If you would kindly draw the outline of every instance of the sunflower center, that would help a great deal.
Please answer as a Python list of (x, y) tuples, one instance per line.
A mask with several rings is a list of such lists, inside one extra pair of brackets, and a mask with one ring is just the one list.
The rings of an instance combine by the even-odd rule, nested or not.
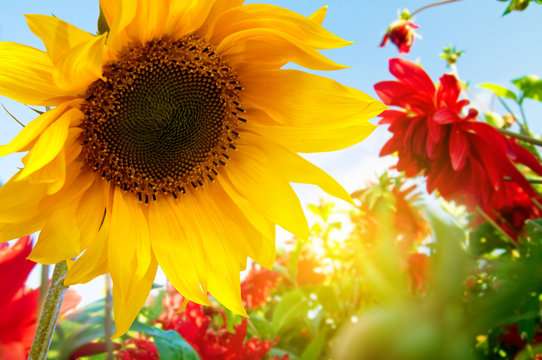
[(198, 188), (208, 181), (213, 181), (229, 157), (228, 152), (235, 149), (235, 140), (238, 136), (237, 128), (244, 110), (240, 107), (238, 94), (242, 90), (236, 76), (228, 65), (224, 63), (207, 42), (192, 35), (174, 42), (166, 39), (149, 42), (141, 46), (124, 49), (118, 60), (104, 66), (103, 78), (93, 83), (88, 90), (86, 100), (81, 107), (85, 117), (81, 126), (84, 130), (81, 136), (83, 147), (82, 154), (87, 165), (107, 180), (127, 191), (134, 193), (142, 201), (156, 200), (158, 193), (170, 194), (176, 198), (179, 194), (186, 193), (187, 187)]

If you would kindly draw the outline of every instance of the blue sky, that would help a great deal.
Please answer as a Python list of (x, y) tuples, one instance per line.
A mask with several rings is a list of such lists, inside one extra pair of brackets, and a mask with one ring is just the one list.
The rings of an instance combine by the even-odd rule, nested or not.
[[(447, 44), (451, 44), (466, 52), (458, 64), (460, 76), (471, 84), (482, 100), (489, 101), (489, 94), (474, 87), (475, 83), (492, 82), (507, 86), (509, 80), (528, 74), (542, 75), (542, 43), (539, 38), (542, 33), (542, 6), (533, 3), (526, 12), (501, 16), (506, 4), (495, 0), (464, 0), (454, 3), (429, 9), (416, 16), (416, 22), (420, 27), (419, 32), (423, 38), (417, 39), (410, 54), (403, 56), (411, 60), (419, 60), (427, 71), (435, 80), (448, 70), (439, 55)], [(396, 47), (390, 44), (384, 48), (378, 47), (385, 29), (397, 16), (398, 9), (408, 8), (412, 11), (433, 1), (425, 0), (276, 0), (264, 2), (288, 8), (306, 16), (323, 5), (329, 5), (328, 14), (323, 26), (342, 37), (356, 42), (347, 48), (325, 51), (325, 55), (352, 68), (323, 74), (374, 96), (372, 85), (379, 81), (391, 79), (387, 67), (387, 59), (399, 56)], [(28, 28), (23, 14), (52, 14), (85, 30), (95, 33), (98, 10), (98, 0), (23, 0), (15, 1), (2, 0), (2, 11), (0, 15), (0, 41), (10, 41), (43, 48), (40, 40), (33, 35)], [(380, 159), (377, 154), (388, 136), (385, 128), (379, 128), (367, 140), (346, 150), (323, 154), (312, 154), (307, 157), (335, 177), (351, 192), (363, 186), (368, 179), (374, 179), (375, 173), (383, 171), (392, 163), (394, 159)], [(0, 145), (9, 142), (21, 128), (0, 108)], [(0, 96), (0, 102), (25, 124), (37, 115), (20, 104)], [(5, 182), (16, 172), (20, 157), (14, 155), (0, 159), (0, 181)], [(300, 185), (296, 187), (303, 203), (316, 202), (323, 193), (310, 186)], [(535, 130), (542, 131), (542, 116), (535, 114), (540, 112), (540, 107), (531, 102), (527, 104), (527, 114)]]

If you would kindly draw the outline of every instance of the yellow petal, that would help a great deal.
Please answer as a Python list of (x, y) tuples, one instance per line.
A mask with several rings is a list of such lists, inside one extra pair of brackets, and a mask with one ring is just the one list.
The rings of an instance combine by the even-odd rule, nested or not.
[(228, 165), (225, 169), (223, 176), (218, 177), (219, 182), (234, 202), (242, 209), (243, 203), (240, 199), (248, 201), (256, 209), (270, 220), (300, 238), (306, 238), (308, 234), (308, 225), (299, 200), (286, 179), (279, 173), (274, 172), (263, 160), (267, 156), (257, 148), (253, 148), (248, 152), (237, 151), (231, 154), (231, 158)]
[(36, 232), (42, 228), (47, 217), (42, 214), (36, 217), (28, 219), (16, 221), (17, 222), (4, 223), (0, 222), (0, 242), (10, 241)]
[(324, 191), (333, 196), (355, 205), (349, 194), (341, 185), (325, 172), (299, 155), (288, 150), (264, 136), (247, 132), (243, 132), (240, 137), (238, 144), (239, 151), (248, 151), (257, 146), (266, 156), (261, 160), (267, 164), (277, 172), (284, 174), (288, 181), (299, 183), (313, 184), (318, 186)]
[(22, 103), (33, 105), (51, 106), (55, 106), (72, 98), (72, 93), (58, 88), (53, 81), (53, 65), (47, 53), (24, 45), (8, 42), (0, 42), (0, 94)]
[[(261, 265), (268, 268), (272, 268), (275, 258), (275, 224), (272, 223), (256, 211), (252, 210), (250, 216), (246, 216), (243, 212), (232, 200), (218, 183), (212, 183), (205, 190), (201, 192), (202, 200), (198, 203), (203, 209), (203, 213), (209, 214), (209, 220), (216, 224), (215, 227), (223, 230), (218, 233), (224, 233), (225, 239), (230, 246), (236, 249), (241, 253), (245, 253), (255, 261)], [(220, 204), (220, 206), (215, 206), (215, 204)]]
[(113, 282), (113, 309), (116, 328), (112, 338), (116, 338), (127, 332), (140, 310), (148, 296), (152, 287), (153, 282), (155, 278), (157, 269), (157, 263), (153, 256), (149, 265), (145, 272), (141, 275), (136, 272), (131, 272), (129, 267), (124, 269), (127, 274), (120, 276), (112, 272), (111, 275)]
[(323, 28), (316, 22), (292, 11), (281, 7), (263, 4), (251, 4), (235, 8), (222, 14), (217, 20), (213, 28), (213, 35), (210, 40), (217, 45), (232, 34), (245, 31), (249, 29), (277, 29), (309, 47), (315, 49), (328, 49), (346, 46), (353, 43), (342, 39)]
[(133, 0), (100, 0), (100, 4), (110, 29), (107, 42), (108, 45), (114, 53), (126, 46), (130, 40), (126, 33), (125, 29), (133, 20), (136, 15), (138, 2)]
[(190, 209), (186, 209), (188, 216), (184, 216), (185, 200), (180, 198), (178, 203), (167, 198), (161, 198), (149, 205), (149, 219), (152, 242), (152, 248), (158, 262), (166, 275), (176, 289), (188, 299), (197, 303), (210, 305), (206, 292), (202, 287), (206, 288), (207, 268), (206, 264), (209, 260), (203, 254), (200, 242), (204, 240), (191, 219), (194, 215)]
[(28, 25), (32, 32), (42, 40), (53, 63), (56, 63), (64, 54), (83, 42), (91, 40), (94, 36), (76, 27), (53, 16), (37, 15), (25, 15)]
[(79, 44), (69, 51), (59, 57), (54, 69), (53, 76), (56, 85), (60, 88), (78, 94), (83, 94), (91, 83), (102, 77), (102, 61), (104, 45), (106, 34), (98, 37), (92, 37), (91, 39)]
[[(25, 181), (16, 181), (12, 178), (5, 184), (0, 187), (0, 197), (2, 200), (0, 203), (0, 223), (16, 222), (38, 214), (38, 205), (39, 201), (44, 195), (46, 188), (45, 184), (32, 185)], [(21, 236), (28, 235), (29, 234), (24, 234)]]
[(213, 0), (213, 5), (202, 27), (203, 28), (198, 29), (198, 34), (199, 34), (208, 40), (212, 37), (212, 30), (217, 19), (225, 12), (230, 9), (237, 7), (242, 6), (245, 0)]
[(103, 224), (101, 229), (94, 237), (92, 242), (84, 252), (73, 264), (69, 265), (69, 270), (64, 283), (68, 286), (80, 283), (86, 283), (98, 276), (107, 273), (107, 240), (109, 232), (109, 222), (107, 219)]
[(328, 5), (325, 5), (311, 14), (308, 18), (313, 21), (319, 25), (323, 25), (322, 24), (326, 16), (327, 12)]
[(331, 79), (295, 70), (277, 70), (273, 71), (265, 71), (240, 73), (242, 84), (245, 88), (244, 97), (252, 106), (261, 108), (274, 120), (282, 124), (299, 127), (323, 126), (338, 127), (345, 127), (360, 124), (378, 115), (385, 109), (385, 105), (356, 89), (344, 86)]
[(17, 176), (17, 180), (20, 181), (49, 163), (56, 157), (64, 146), (68, 133), (68, 128), (73, 117), (78, 117), (82, 115), (79, 110), (72, 109), (55, 121), (42, 133), (32, 149), (29, 153), (27, 163), (25, 167)]
[(114, 284), (113, 290), (116, 331), (113, 337), (118, 337), (127, 331), (147, 297), (151, 288), (156, 273), (157, 265), (150, 248), (148, 222), (135, 198), (130, 194), (125, 194), (120, 188), (115, 187), (111, 209), (111, 216), (107, 255), (108, 262), (107, 266)]
[(321, 54), (314, 48), (306, 45), (303, 41), (299, 40), (288, 34), (276, 29), (249, 29), (233, 33), (224, 38), (217, 47), (217, 52), (221, 54), (224, 60), (233, 67), (237, 69), (257, 63), (259, 67), (266, 66), (278, 69), (288, 62), (293, 62), (307, 68), (317, 70), (335, 70), (347, 68), (347, 66), (338, 64)]
[(76, 217), (78, 220), (78, 227), (81, 228), (81, 245), (82, 249), (92, 246), (95, 240), (96, 235), (104, 223), (106, 214), (106, 206), (109, 202), (109, 183), (99, 178), (97, 178), (87, 190), (83, 194), (75, 213)]
[(308, 153), (334, 151), (346, 148), (360, 142), (372, 133), (377, 126), (367, 122), (361, 122), (357, 125), (343, 126), (342, 128), (340, 123), (336, 124), (320, 124), (316, 122), (310, 126), (304, 127), (290, 126), (278, 123), (272, 120), (264, 111), (257, 109), (249, 109), (244, 116), (248, 121), (246, 127), (251, 131), (267, 137), (273, 140), (294, 152)]
[(199, 240), (206, 258), (213, 261), (207, 261), (208, 270), (207, 284), (209, 292), (222, 304), (231, 310), (241, 315), (246, 316), (246, 312), (242, 305), (240, 289), (240, 264), (243, 259), (246, 263), (246, 257), (232, 247), (232, 239), (227, 238), (232, 235), (228, 230), (236, 231), (231, 228), (225, 228), (224, 223), (217, 220), (217, 212), (212, 209), (203, 196), (203, 192), (195, 191), (186, 197), (186, 205), (190, 210), (193, 215), (193, 220), (202, 236)]
[(80, 254), (82, 250), (80, 244), (80, 233), (81, 229), (77, 226), (77, 220), (74, 214), (80, 199), (80, 196), (69, 204), (59, 208), (49, 216), (43, 228), (42, 228), (37, 242), (28, 258), (33, 261), (45, 264), (55, 264), (61, 261), (74, 258)]
[(41, 135), (50, 124), (64, 114), (68, 107), (68, 104), (63, 104), (44, 113), (25, 126), (9, 144), (0, 146), (0, 157), (15, 152), (24, 151), (23, 149)]
[(172, 1), (169, 11), (169, 15), (166, 20), (164, 32), (176, 39), (195, 31), (203, 25), (213, 6), (213, 1), (207, 0), (195, 0), (191, 1)]

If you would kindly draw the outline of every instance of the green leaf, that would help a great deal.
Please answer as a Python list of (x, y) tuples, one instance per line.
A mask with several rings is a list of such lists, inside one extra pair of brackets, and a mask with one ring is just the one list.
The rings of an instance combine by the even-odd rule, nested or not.
[(329, 331), (325, 328), (320, 331), (307, 347), (299, 358), (299, 360), (308, 360), (319, 359), (327, 339), (327, 332)]
[(537, 101), (542, 101), (542, 80), (538, 77), (534, 75), (528, 75), (521, 78), (515, 79), (511, 81), (517, 88), (523, 92), (523, 97), (530, 98)]
[(156, 327), (152, 327), (137, 321), (135, 321), (131, 326), (130, 331), (135, 331), (149, 335), (154, 337), (154, 341), (159, 353), (160, 359), (165, 360), (198, 360), (200, 359), (197, 353), (186, 340), (181, 337), (180, 334), (172, 330), (165, 331)]
[(273, 339), (274, 337), (273, 328), (268, 320), (260, 316), (255, 314), (251, 314), (248, 320), (254, 327), (257, 332), (257, 337), (261, 339)]
[(154, 300), (152, 306), (147, 309), (149, 309), (146, 315), (148, 318), (149, 322), (158, 318), (163, 311), (163, 299), (166, 295), (166, 291), (160, 291)]
[(479, 87), (490, 90), (491, 91), (496, 95), (500, 97), (503, 97), (511, 99), (515, 101), (518, 101), (517, 96), (515, 93), (508, 89), (502, 86), (496, 84), (488, 83), (484, 83), (477, 86)]
[(272, 317), (272, 326), (275, 334), (279, 334), (286, 327), (299, 320), (300, 317), (305, 318), (307, 315), (309, 308), (308, 302), (303, 292), (298, 289), (294, 290), (284, 294), (280, 302), (275, 307)]
[(469, 240), (469, 248), (472, 253), (476, 255), (480, 255), (489, 253), (496, 249), (505, 249), (510, 246), (500, 233), (490, 224), (486, 222), (479, 226), (470, 233)]

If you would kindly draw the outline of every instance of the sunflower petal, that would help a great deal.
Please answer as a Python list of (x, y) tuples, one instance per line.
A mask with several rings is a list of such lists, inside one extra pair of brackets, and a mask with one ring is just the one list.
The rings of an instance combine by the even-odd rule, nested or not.
[(222, 54), (223, 59), (229, 64), (238, 70), (256, 63), (260, 66), (266, 66), (278, 69), (288, 62), (293, 62), (299, 65), (310, 69), (319, 70), (337, 70), (349, 67), (338, 64), (321, 54), (315, 49), (306, 45), (303, 41), (299, 40), (280, 30), (272, 29), (249, 29), (233, 33), (224, 38), (217, 47), (216, 51)]
[(56, 63), (64, 54), (83, 42), (91, 40), (94, 36), (76, 27), (53, 16), (39, 15), (25, 15), (28, 25), (32, 32), (42, 40), (53, 63)]
[(166, 20), (166, 23), (164, 27), (164, 33), (169, 35), (175, 38), (179, 38), (183, 36), (194, 32), (204, 24), (213, 6), (213, 1), (207, 0), (196, 0), (192, 1), (172, 1), (169, 11), (169, 15)]
[(292, 182), (312, 184), (316, 185), (329, 194), (355, 205), (348, 192), (334, 179), (319, 168), (297, 154), (290, 151), (282, 147), (278, 144), (268, 139), (264, 136), (244, 132), (240, 138), (238, 146), (240, 151), (252, 151), (251, 149), (258, 146), (262, 152), (267, 156), (263, 162), (275, 168), (277, 172), (286, 174), (288, 180)]
[(240, 73), (241, 82), (245, 88), (244, 95), (248, 103), (263, 110), (276, 121), (282, 124), (301, 127), (321, 126), (342, 127), (357, 125), (376, 116), (386, 109), (385, 105), (360, 91), (340, 84), (331, 79), (295, 70), (277, 70), (248, 73)]
[[(217, 45), (232, 34), (245, 31), (251, 29), (256, 29), (269, 30), (278, 29), (282, 32), (313, 49), (329, 49), (341, 47), (352, 44), (352, 42), (343, 40), (320, 26), (317, 22), (287, 9), (271, 5), (263, 4), (251, 4), (235, 8), (222, 14), (215, 23), (213, 29), (213, 35), (210, 40)], [(325, 9), (323, 12), (325, 17)]]
[(246, 153), (239, 151), (232, 154), (230, 161), (231, 165), (225, 169), (224, 176), (218, 177), (220, 184), (236, 204), (243, 210), (243, 202), (239, 198), (246, 200), (271, 221), (277, 224), (298, 237), (305, 239), (308, 235), (308, 225), (298, 198), (286, 180), (266, 166), (260, 161), (266, 157), (259, 149), (255, 148)]
[(102, 77), (102, 64), (103, 50), (106, 36), (105, 34), (98, 37), (94, 37), (89, 40), (79, 44), (59, 58), (56, 64), (53, 74), (53, 78), (57, 86), (62, 89), (79, 94), (84, 93), (90, 84), (98, 79)]
[(342, 124), (335, 124), (336, 126), (325, 124), (321, 125), (316, 123), (308, 127), (289, 126), (275, 122), (263, 111), (258, 109), (249, 109), (244, 116), (248, 121), (247, 128), (251, 131), (262, 135), (279, 143), (294, 152), (306, 153), (332, 151), (343, 149), (358, 143), (367, 137), (376, 129), (376, 125), (368, 122), (360, 122), (359, 124), (341, 127)]
[(47, 53), (24, 45), (8, 42), (0, 42), (0, 95), (8, 97), (19, 102), (32, 105), (55, 106), (71, 98), (72, 94), (57, 87), (53, 81), (53, 65)]
[(69, 270), (64, 283), (69, 286), (80, 283), (87, 283), (96, 277), (107, 273), (107, 241), (109, 225), (108, 226), (109, 220), (103, 222), (104, 223), (100, 231), (95, 236), (92, 242), (80, 257), (73, 263), (69, 266)]
[(138, 6), (138, 2), (133, 0), (100, 0), (100, 5), (110, 29), (107, 43), (113, 52), (120, 50), (123, 47), (128, 44), (129, 40), (125, 30), (134, 19), (136, 15)]
[(57, 156), (64, 146), (68, 135), (68, 130), (72, 117), (76, 117), (81, 116), (80, 110), (72, 109), (55, 121), (42, 133), (29, 153), (27, 163), (24, 169), (18, 174), (17, 179), (19, 181), (25, 178), (36, 171), (40, 169), (49, 163)]
[(15, 152), (24, 151), (25, 147), (41, 135), (50, 124), (64, 114), (68, 107), (68, 104), (64, 104), (45, 112), (25, 126), (9, 144), (0, 146), (0, 157)]
[[(153, 282), (155, 278), (157, 269), (157, 263), (153, 255), (151, 261), (145, 272), (141, 274), (130, 272), (130, 267), (125, 268), (126, 276), (118, 276), (118, 274), (111, 273), (113, 284), (113, 309), (116, 328), (112, 338), (116, 338), (127, 332), (140, 310), (148, 296), (152, 287)], [(123, 286), (119, 286), (122, 282)]]
[(74, 213), (80, 199), (80, 197), (65, 206), (59, 208), (48, 217), (44, 227), (42, 228), (37, 242), (28, 258), (33, 261), (45, 264), (55, 264), (61, 261), (74, 258), (80, 254), (82, 250), (79, 241), (81, 229), (77, 226), (77, 222)]
[[(149, 219), (152, 242), (152, 248), (158, 262), (166, 275), (176, 289), (188, 299), (197, 303), (209, 305), (210, 303), (200, 283), (205, 282), (207, 272), (204, 265), (205, 261), (199, 241), (201, 237), (190, 220), (183, 221), (183, 210), (179, 204), (168, 199), (160, 199), (149, 207)], [(180, 268), (179, 264), (186, 264)]]
[(319, 25), (323, 25), (322, 24), (327, 14), (327, 10), (328, 6), (326, 5), (317, 10), (308, 17), (311, 20), (315, 22)]

